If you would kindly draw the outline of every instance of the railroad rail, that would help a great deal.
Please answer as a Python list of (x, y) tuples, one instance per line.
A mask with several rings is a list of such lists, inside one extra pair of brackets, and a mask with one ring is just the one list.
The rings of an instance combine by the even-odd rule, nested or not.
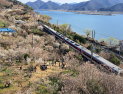
[(82, 46), (70, 39), (57, 32), (49, 27), (45, 25), (41, 22), (38, 23), (41, 24), (44, 28), (44, 29), (53, 35), (54, 35), (58, 38), (63, 41), (67, 44), (72, 48), (84, 56), (88, 59), (90, 60), (91, 57), (92, 59), (92, 61), (102, 65), (103, 66), (110, 71), (111, 71), (118, 75), (119, 74), (123, 72), (123, 68), (122, 70), (121, 68), (117, 66), (105, 59), (95, 53), (94, 52), (92, 57), (91, 52), (91, 51)]

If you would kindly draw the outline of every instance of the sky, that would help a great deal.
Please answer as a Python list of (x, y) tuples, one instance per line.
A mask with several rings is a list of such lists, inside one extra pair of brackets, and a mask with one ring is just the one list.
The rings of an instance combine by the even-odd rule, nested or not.
[[(66, 3), (71, 3), (76, 2), (77, 3), (85, 1), (90, 1), (88, 0), (51, 0), (51, 1), (56, 2), (63, 3), (61, 4)], [(30, 1), (31, 2), (38, 1), (36, 0), (17, 0), (20, 1), (23, 3), (26, 3)], [(49, 1), (50, 0), (41, 0), (45, 2)]]

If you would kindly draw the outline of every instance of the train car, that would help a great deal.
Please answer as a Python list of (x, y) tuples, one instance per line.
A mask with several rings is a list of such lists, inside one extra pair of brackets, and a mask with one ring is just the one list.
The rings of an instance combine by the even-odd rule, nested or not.
[[(59, 33), (52, 29), (42, 23), (41, 23), (44, 28), (52, 34), (55, 35), (55, 36), (63, 41), (63, 39), (66, 43), (67, 44), (75, 50), (82, 54), (86, 55), (87, 57), (91, 58), (91, 51), (82, 46), (68, 38)], [(92, 59), (96, 62), (102, 65), (108, 69), (108, 70), (112, 71), (116, 74), (121, 74), (119, 73), (123, 72), (123, 68), (122, 70), (121, 68), (117, 66), (105, 59), (95, 53), (93, 53)]]

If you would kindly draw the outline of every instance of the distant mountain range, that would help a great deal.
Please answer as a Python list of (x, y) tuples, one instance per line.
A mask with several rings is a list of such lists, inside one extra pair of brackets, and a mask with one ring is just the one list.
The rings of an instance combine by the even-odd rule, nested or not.
[(49, 2), (44, 2), (40, 0), (38, 0), (34, 2), (27, 2), (26, 4), (35, 9), (42, 9), (57, 10), (77, 10), (88, 11), (101, 10), (99, 11), (105, 10), (109, 10), (107, 9), (111, 7), (112, 9), (113, 5), (115, 7), (115, 11), (118, 11), (119, 8), (121, 11), (121, 6), (123, 5), (118, 3), (123, 3), (123, 0), (92, 0), (84, 2), (76, 3), (71, 3), (67, 4), (69, 3), (62, 4), (57, 2), (47, 1)]
[(98, 10), (100, 11), (110, 11), (119, 12), (123, 12), (123, 3), (118, 3), (120, 4), (117, 4), (113, 6), (105, 8), (102, 8)]

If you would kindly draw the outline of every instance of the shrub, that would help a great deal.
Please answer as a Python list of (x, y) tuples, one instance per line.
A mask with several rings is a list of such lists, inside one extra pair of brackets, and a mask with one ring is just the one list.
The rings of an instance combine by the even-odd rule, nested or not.
[(0, 27), (7, 27), (7, 22), (5, 21), (0, 21)]
[(106, 89), (102, 84), (97, 82), (98, 81), (92, 80), (88, 80), (87, 83), (87, 87), (90, 93), (93, 94), (109, 94), (107, 90), (106, 92)]
[(17, 37), (19, 35), (15, 32), (13, 32), (12, 35), (13, 37)]
[(82, 55), (80, 55), (78, 56), (77, 57), (81, 62), (83, 60)]
[(111, 54), (110, 61), (116, 65), (120, 65), (121, 62), (120, 61), (114, 54)]
[(4, 84), (1, 83), (0, 85), (0, 89), (3, 89), (4, 88)]
[(85, 38), (84, 38), (81, 36), (76, 34), (74, 37), (74, 41), (77, 39), (78, 40), (84, 44), (86, 44), (86, 42)]
[(101, 51), (101, 49), (95, 49), (96, 54), (97, 53), (100, 53)]
[(90, 50), (92, 49), (92, 44), (88, 46), (87, 49)]
[(29, 54), (26, 54), (25, 53), (24, 58), (26, 61), (29, 56), (30, 58)]

